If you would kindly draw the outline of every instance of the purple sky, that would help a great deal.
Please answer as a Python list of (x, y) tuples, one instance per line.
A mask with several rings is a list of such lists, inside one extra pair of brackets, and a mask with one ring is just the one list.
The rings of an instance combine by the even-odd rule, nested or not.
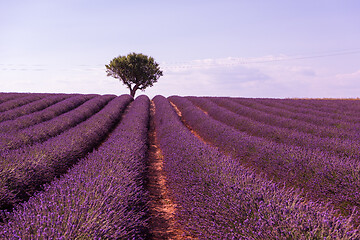
[(106, 76), (105, 65), (114, 57), (132, 52), (140, 52), (154, 57), (164, 71), (164, 75), (155, 85), (143, 92), (151, 97), (160, 94), (165, 96), (178, 95), (265, 97), (341, 97), (345, 98), (360, 97), (360, 1), (355, 0), (249, 1), (224, 1), (200, 0), (167, 1), (53, 0), (16, 0), (10, 1), (0, 0), (0, 92), (46, 92), (113, 93), (118, 95), (129, 92), (118, 80)]

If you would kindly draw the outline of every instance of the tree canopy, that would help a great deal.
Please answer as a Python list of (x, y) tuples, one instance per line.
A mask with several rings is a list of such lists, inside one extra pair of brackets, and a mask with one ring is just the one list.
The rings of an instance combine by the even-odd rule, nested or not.
[(143, 90), (148, 87), (151, 87), (157, 81), (159, 77), (163, 75), (158, 63), (156, 63), (153, 57), (149, 57), (140, 53), (131, 53), (126, 56), (120, 56), (116, 57), (110, 61), (109, 65), (105, 65), (106, 67), (107, 76), (111, 76), (118, 79), (124, 83), (130, 90), (130, 95), (134, 97), (135, 93), (138, 89)]

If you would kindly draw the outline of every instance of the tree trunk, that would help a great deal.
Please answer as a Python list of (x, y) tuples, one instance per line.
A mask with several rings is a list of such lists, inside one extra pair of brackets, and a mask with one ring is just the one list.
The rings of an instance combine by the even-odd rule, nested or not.
[(130, 94), (134, 99), (135, 97), (135, 93), (137, 89), (138, 91), (139, 85), (138, 84), (136, 85), (132, 88), (130, 86)]
[(130, 95), (134, 98), (135, 98), (135, 94), (136, 90), (134, 87), (134, 89), (130, 89)]

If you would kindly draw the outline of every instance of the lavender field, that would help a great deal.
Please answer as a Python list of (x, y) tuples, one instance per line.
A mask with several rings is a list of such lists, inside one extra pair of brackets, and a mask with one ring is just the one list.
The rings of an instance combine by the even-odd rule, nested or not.
[[(156, 96), (152, 100), (143, 94), (135, 99), (128, 95), (7, 93), (0, 93), (0, 239), (249, 239), (360, 239), (360, 100), (271, 99), (251, 98)], [(158, 158), (156, 163), (153, 154), (151, 149), (156, 149)], [(158, 180), (149, 169), (156, 169)]]

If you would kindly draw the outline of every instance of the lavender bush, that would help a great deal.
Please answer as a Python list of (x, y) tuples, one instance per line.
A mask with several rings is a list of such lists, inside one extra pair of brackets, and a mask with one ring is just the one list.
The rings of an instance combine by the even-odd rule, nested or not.
[(22, 201), (26, 199), (39, 189), (42, 184), (49, 182), (55, 177), (64, 172), (81, 157), (99, 145), (109, 132), (120, 119), (122, 113), (126, 107), (132, 100), (133, 98), (128, 95), (123, 95), (116, 98), (109, 103), (99, 112), (85, 121), (53, 138), (50, 139), (43, 143), (39, 143), (32, 146), (25, 147), (11, 151), (7, 151), (1, 152), (0, 157), (0, 209), (9, 208), (14, 204)]
[(43, 110), (37, 111), (31, 114), (24, 115), (13, 120), (5, 121), (0, 123), (0, 132), (18, 131), (18, 130), (49, 120), (73, 109), (84, 103), (86, 101), (97, 96), (94, 94), (85, 95), (79, 94), (81, 95), (69, 95), (69, 98), (52, 105), (48, 107)]
[[(277, 181), (286, 183), (287, 185), (305, 190), (308, 196), (315, 201), (329, 202), (334, 206), (342, 211), (345, 215), (350, 214), (355, 206), (360, 202), (360, 174), (359, 176), (360, 163), (356, 160), (349, 158), (339, 158), (321, 151), (303, 148), (301, 147), (277, 143), (261, 138), (248, 135), (211, 118), (185, 98), (173, 96), (169, 98), (180, 110), (185, 121), (193, 129), (203, 138), (210, 143), (218, 147), (224, 152), (230, 154), (243, 164), (254, 168), (258, 171), (265, 173), (271, 179)], [(356, 221), (359, 221), (359, 215), (356, 215)]]
[(28, 93), (0, 93), (0, 104), (4, 103), (4, 102), (18, 98), (28, 96), (26, 95), (31, 95)]
[(11, 110), (6, 111), (1, 113), (0, 118), (0, 122), (8, 120), (12, 120), (18, 117), (29, 114), (34, 112), (39, 111), (67, 98), (71, 96), (64, 94), (55, 94), (57, 95), (52, 95), (44, 98), (16, 108)]
[[(153, 99), (156, 109), (154, 117), (157, 138), (164, 158), (164, 173), (169, 194), (176, 206), (177, 227), (185, 233), (183, 237), (191, 236), (196, 239), (360, 239), (359, 229), (353, 223), (360, 224), (360, 215), (356, 209), (360, 201), (360, 170), (359, 153), (360, 125), (359, 100), (313, 100), (222, 98), (208, 97), (169, 97), (158, 96)], [(144, 184), (147, 180), (146, 162), (148, 147), (149, 99), (143, 95), (134, 100), (128, 94), (118, 97), (111, 95), (0, 93), (0, 144), (0, 223), (0, 239), (150, 239), (149, 228), (148, 193)], [(169, 100), (180, 110), (182, 118), (177, 115)]]
[(296, 145), (312, 149), (318, 149), (329, 152), (340, 157), (349, 157), (355, 159), (360, 159), (360, 143), (356, 141), (334, 137), (333, 138), (327, 137), (321, 137), (292, 129), (269, 125), (235, 113), (224, 107), (221, 107), (214, 103), (210, 98), (196, 97), (187, 97), (192, 103), (199, 107), (208, 114), (208, 115), (217, 120), (240, 131), (245, 132), (251, 135), (265, 138), (279, 143), (283, 143), (287, 145)]
[(213, 101), (220, 106), (224, 107), (240, 115), (245, 116), (257, 121), (262, 122), (269, 125), (285, 128), (293, 129), (314, 135), (320, 137), (335, 137), (343, 139), (348, 139), (358, 141), (360, 136), (359, 134), (354, 134), (353, 130), (348, 130), (335, 127), (325, 126), (321, 125), (321, 118), (319, 118), (318, 124), (310, 123), (296, 119), (291, 119), (286, 117), (282, 117), (275, 114), (270, 114), (238, 104), (229, 99), (223, 98), (217, 98), (213, 100)]
[(14, 108), (20, 107), (27, 104), (35, 101), (50, 95), (52, 94), (28, 94), (24, 96), (22, 96), (19, 98), (14, 99), (7, 101), (4, 102), (0, 104), (0, 112), (2, 113), (10, 110)]
[[(360, 124), (359, 125), (360, 116), (356, 116), (356, 114), (344, 114), (343, 108), (338, 108), (343, 110), (340, 112), (335, 112), (331, 110), (325, 111), (321, 111), (317, 109), (305, 108), (294, 108), (294, 106), (288, 105), (285, 107), (279, 107), (279, 101), (273, 101), (244, 99), (240, 98), (226, 98), (228, 99), (245, 106), (259, 110), (263, 112), (288, 118), (295, 119), (311, 123), (317, 125), (324, 125), (334, 127), (341, 128), (349, 130), (350, 129), (359, 128)], [(273, 102), (277, 105), (275, 105), (276, 107), (266, 104), (268, 102)], [(298, 100), (292, 100), (292, 101), (295, 106)], [(215, 100), (217, 98), (211, 98)], [(291, 109), (292, 111), (288, 110)]]
[(177, 205), (177, 217), (179, 224), (186, 232), (199, 239), (355, 239), (360, 237), (358, 230), (353, 230), (348, 219), (334, 217), (334, 210), (326, 209), (319, 205), (305, 200), (294, 190), (288, 190), (257, 175), (252, 171), (241, 166), (239, 162), (223, 155), (213, 148), (205, 144), (193, 135), (181, 122), (168, 101), (165, 97), (157, 96), (153, 99), (156, 108), (155, 121), (157, 134), (164, 157), (164, 166), (169, 187)]
[(24, 129), (20, 131), (0, 134), (0, 147), (1, 151), (7, 151), (7, 150), (20, 148), (22, 146), (44, 141), (61, 133), (71, 128), (84, 121), (95, 114), (99, 111), (111, 100), (116, 97), (113, 95), (105, 95), (101, 96), (98, 96), (86, 102), (75, 109), (60, 115), (57, 117), (48, 121), (43, 122)]
[(284, 99), (280, 101), (278, 101), (286, 105), (291, 107), (295, 107), (298, 109), (309, 109), (327, 113), (330, 112), (335, 113), (341, 115), (355, 114), (359, 115), (359, 112), (360, 108), (358, 100), (342, 99), (323, 100), (325, 99), (318, 100), (316, 99), (295, 99), (295, 101), (292, 99)]
[(0, 227), (0, 238), (7, 239), (15, 238), (22, 239), (147, 239), (147, 220), (148, 216), (147, 209), (147, 194), (144, 188), (144, 176), (146, 169), (145, 160), (147, 148), (147, 129), (149, 118), (149, 99), (145, 96), (139, 96), (130, 106), (128, 112), (106, 141), (98, 149), (79, 161), (67, 174), (48, 185), (43, 192), (39, 192), (27, 202), (18, 206), (12, 213), (7, 213), (7, 223)]

